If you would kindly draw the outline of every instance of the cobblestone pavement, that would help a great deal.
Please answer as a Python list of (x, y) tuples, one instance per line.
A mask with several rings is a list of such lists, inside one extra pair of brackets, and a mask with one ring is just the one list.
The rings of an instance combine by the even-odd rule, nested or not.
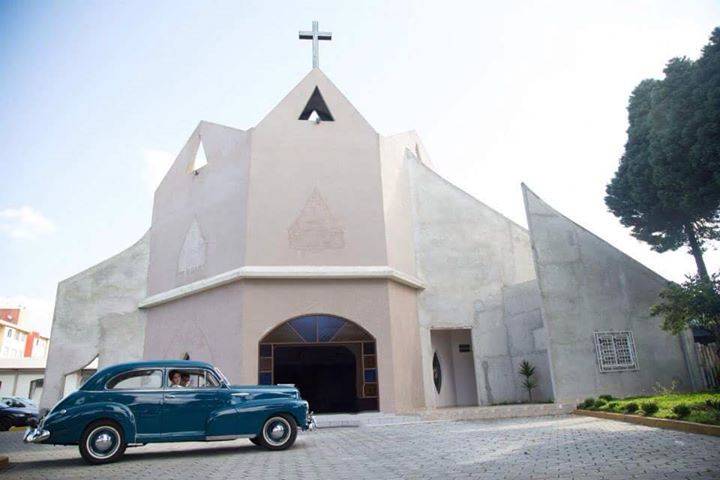
[(237, 478), (260, 479), (424, 479), (441, 478), (445, 480), (476, 478), (499, 480), (506, 479), (683, 479), (720, 478), (720, 438), (658, 429), (587, 417), (565, 416), (557, 417), (487, 421), (421, 423), (372, 427), (327, 429), (300, 435), (295, 446), (288, 451), (270, 452), (253, 445), (247, 440), (215, 443), (156, 444), (128, 450), (123, 460), (111, 465), (91, 467), (83, 464), (76, 447), (22, 445), (20, 432), (0, 433), (0, 452), (10, 457), (11, 467), (0, 474), (0, 479), (181, 479), (200, 478), (204, 480)]

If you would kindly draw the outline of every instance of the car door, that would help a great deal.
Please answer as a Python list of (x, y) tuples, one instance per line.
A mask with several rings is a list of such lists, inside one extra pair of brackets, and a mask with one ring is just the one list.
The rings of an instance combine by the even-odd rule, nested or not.
[(191, 385), (172, 387), (171, 381), (167, 381), (163, 396), (162, 428), (168, 436), (178, 440), (203, 439), (207, 436), (207, 426), (210, 415), (220, 407), (221, 401), (219, 393), (219, 382), (208, 382), (206, 370), (202, 369), (179, 369), (168, 369), (168, 377), (177, 372), (191, 377)]
[(143, 368), (124, 372), (115, 376), (106, 384), (105, 399), (110, 402), (124, 404), (133, 414), (136, 426), (137, 441), (156, 436), (162, 432), (161, 420), (163, 396), (162, 386), (164, 373), (163, 369), (157, 368)]

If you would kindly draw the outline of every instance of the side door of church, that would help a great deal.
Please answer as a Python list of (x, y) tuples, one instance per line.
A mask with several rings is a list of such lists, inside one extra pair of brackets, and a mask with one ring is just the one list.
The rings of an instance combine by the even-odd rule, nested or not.
[[(207, 374), (204, 369), (168, 369), (168, 379), (163, 398), (162, 426), (166, 437), (179, 440), (205, 439), (206, 435), (209, 416), (220, 407), (219, 382), (207, 378)], [(180, 384), (173, 384), (173, 377), (177, 377), (177, 373), (181, 376)]]

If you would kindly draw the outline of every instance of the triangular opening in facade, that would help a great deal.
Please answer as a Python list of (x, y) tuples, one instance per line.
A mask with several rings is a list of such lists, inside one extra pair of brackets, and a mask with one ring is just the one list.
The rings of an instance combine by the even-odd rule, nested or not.
[(334, 121), (334, 119), (317, 86), (316, 86), (312, 94), (298, 120), (309, 120)]
[(198, 148), (194, 158), (188, 168), (188, 172), (193, 172), (197, 174), (198, 170), (208, 164), (207, 158), (203, 144), (202, 138), (201, 136)]

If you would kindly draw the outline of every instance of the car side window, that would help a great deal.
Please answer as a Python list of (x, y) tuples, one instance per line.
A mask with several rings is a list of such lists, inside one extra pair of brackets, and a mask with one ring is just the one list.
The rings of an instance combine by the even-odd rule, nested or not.
[(119, 374), (108, 382), (106, 388), (116, 390), (136, 390), (159, 389), (162, 387), (162, 381), (163, 377), (162, 370), (150, 369), (136, 370)]
[(218, 380), (214, 374), (204, 369), (185, 369), (179, 368), (177, 369), (172, 369), (168, 371), (168, 388), (190, 388), (194, 389), (201, 388), (217, 388), (220, 384)]

